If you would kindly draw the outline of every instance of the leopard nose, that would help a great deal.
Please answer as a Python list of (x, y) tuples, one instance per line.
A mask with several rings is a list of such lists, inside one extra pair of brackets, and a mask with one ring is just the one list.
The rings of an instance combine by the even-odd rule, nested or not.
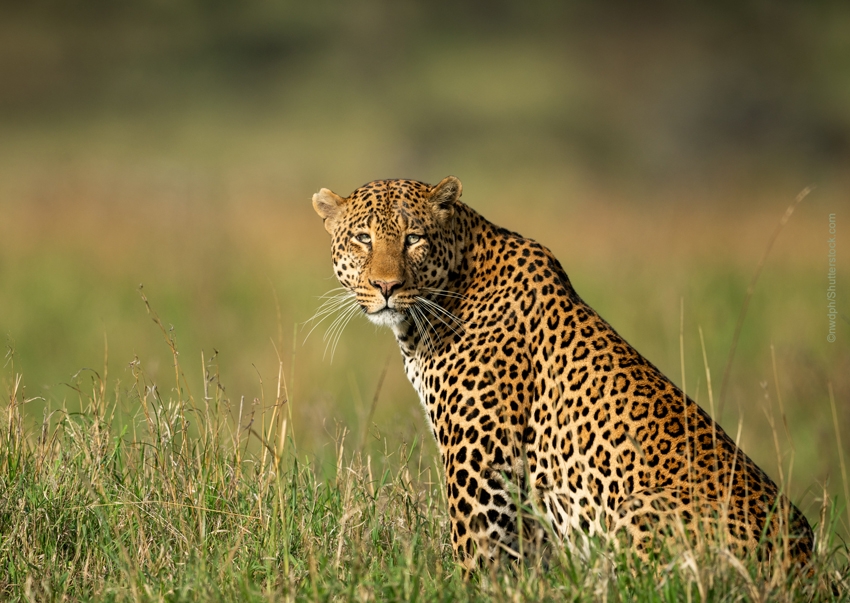
[(399, 289), (404, 282), (397, 280), (375, 280), (369, 282), (372, 286), (380, 290), (386, 299), (390, 297), (394, 290)]

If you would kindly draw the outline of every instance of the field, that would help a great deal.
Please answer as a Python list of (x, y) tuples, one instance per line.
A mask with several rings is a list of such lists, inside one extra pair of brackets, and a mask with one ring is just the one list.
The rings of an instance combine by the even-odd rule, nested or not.
[[(790, 600), (804, 592), (829, 599), (823, 576), (848, 572), (844, 482), (835, 426), (848, 449), (848, 346), (826, 343), (824, 242), (830, 201), (813, 193), (800, 204), (770, 251), (750, 301), (729, 381), (723, 424), (776, 480), (781, 480), (822, 536), (819, 578), (790, 592), (784, 583), (752, 580), (739, 567), (707, 560), (659, 566), (660, 588), (651, 573), (615, 571), (635, 562), (600, 555), (589, 564), (563, 557), (545, 571), (535, 565), (465, 580), (451, 560), (436, 451), (390, 335), (359, 321), (348, 326), (331, 360), (319, 327), (305, 342), (305, 325), (331, 281), (325, 235), (308, 202), (286, 191), (232, 190), (233, 199), (170, 202), (168, 185), (157, 196), (142, 191), (157, 184), (126, 174), (113, 169), (52, 175), (46, 194), (37, 182), (27, 205), (5, 209), (2, 302), (8, 342), (3, 378), (5, 395), (2, 470), (2, 593), (9, 599), (187, 600), (240, 599), (475, 600), (616, 599), (628, 591), (647, 600), (721, 599)], [(709, 369), (715, 402), (748, 284), (793, 194), (749, 209), (665, 202), (639, 208), (607, 201), (545, 199), (526, 212), (532, 198), (477, 195), (473, 178), (465, 198), (494, 219), (546, 242), (562, 259), (579, 291), (633, 343), (707, 407)]]
[[(495, 566), (466, 577), (452, 560), (444, 498), (430, 457), (415, 445), (372, 455), (363, 451), (368, 433), (353, 433), (343, 426), (334, 433), (335, 475), (325, 480), (315, 463), (300, 454), (290, 434), (289, 399), (283, 386), (269, 412), (240, 430), (212, 366), (205, 373), (203, 395), (164, 398), (137, 364), (126, 397), (141, 408), (134, 417), (122, 418), (102, 376), (86, 381), (92, 387), (78, 390), (79, 412), (66, 405), (53, 411), (60, 416), (30, 438), (22, 429), (24, 401), (15, 389), (7, 407), (8, 427), (2, 431), (0, 523), (4, 536), (0, 565), (4, 572), (0, 589), (7, 600), (203, 601), (226, 600), (254, 601), (327, 600), (447, 601), (752, 600), (756, 601), (847, 600), (847, 546), (836, 538), (836, 508), (824, 499), (817, 529), (818, 545), (811, 576), (793, 578), (777, 567), (765, 574), (754, 564), (741, 564), (719, 545), (701, 553), (686, 549), (648, 564), (600, 546), (586, 558), (573, 557), (558, 547), (545, 560), (530, 553), (525, 564)], [(182, 367), (176, 364), (176, 384), (183, 391)], [(250, 453), (252, 439), (263, 443), (261, 451)]]
[[(850, 516), (846, 459), (850, 457), (850, 265), (843, 256), (850, 183), (850, 92), (846, 34), (850, 12), (838, 6), (762, 13), (752, 7), (639, 21), (623, 4), (613, 16), (579, 8), (513, 14), (507, 4), (485, 16), (476, 8), (453, 8), (451, 24), (411, 2), (326, 14), (319, 9), (170, 8), (141, 0), (118, 10), (0, 10), (0, 189), (0, 331), (6, 347), (0, 377), (0, 600), (49, 600), (471, 600), (848, 600)], [(372, 178), (409, 177), (435, 182), (450, 173), (464, 181), (464, 201), (492, 220), (552, 248), (582, 296), (635, 347), (714, 415), (806, 514), (820, 538), (814, 575), (793, 583), (727, 559), (720, 548), (695, 557), (673, 555), (648, 568), (602, 547), (585, 561), (556, 550), (546, 567), (537, 559), (464, 577), (452, 560), (437, 452), (391, 335), (357, 319), (347, 327), (331, 357), (324, 323), (306, 337), (321, 295), (335, 286), (326, 235), (309, 199), (320, 186), (345, 194)], [(830, 228), (838, 240), (836, 341), (828, 342), (827, 288)]]

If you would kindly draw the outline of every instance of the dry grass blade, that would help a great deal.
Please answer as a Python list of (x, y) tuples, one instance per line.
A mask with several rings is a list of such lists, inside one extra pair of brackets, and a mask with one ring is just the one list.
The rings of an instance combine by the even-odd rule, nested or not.
[(768, 256), (780, 234), (796, 208), (812, 191), (814, 187), (806, 187), (797, 196), (794, 201), (786, 210), (773, 233), (757, 266), (746, 292), (742, 306), (736, 324), (721, 384), (720, 392), (718, 398), (718, 413), (715, 420), (722, 418), (726, 400), (726, 394), (731, 370), (747, 311), (757, 283)]
[(390, 362), (392, 356), (388, 355), (385, 361), (382, 371), (378, 380), (369, 410), (363, 424), (363, 430), (360, 443), (358, 449), (358, 455), (361, 456), (365, 448), (371, 423), (374, 415)]
[(845, 461), (844, 450), (841, 437), (832, 383), (828, 383), (829, 396), (837, 446), (840, 465), (842, 476), (843, 490), (844, 488), (845, 507), (848, 522), (847, 529), (850, 530), (850, 483), (848, 479)]

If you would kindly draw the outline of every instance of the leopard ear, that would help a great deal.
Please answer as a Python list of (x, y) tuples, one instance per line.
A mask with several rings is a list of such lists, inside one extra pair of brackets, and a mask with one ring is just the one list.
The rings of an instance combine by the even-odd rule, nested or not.
[(436, 217), (441, 221), (446, 221), (454, 214), (455, 204), (461, 196), (462, 192), (462, 185), (459, 179), (453, 176), (448, 176), (431, 189), (431, 199)]
[(335, 222), (335, 218), (339, 216), (344, 199), (339, 196), (328, 189), (322, 188), (319, 192), (313, 195), (312, 202), (314, 209), (319, 216), (323, 218), (325, 229), (332, 234)]

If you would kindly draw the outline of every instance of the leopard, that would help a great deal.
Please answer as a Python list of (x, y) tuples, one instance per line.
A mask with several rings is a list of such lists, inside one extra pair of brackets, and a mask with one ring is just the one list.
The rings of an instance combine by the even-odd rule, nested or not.
[(460, 179), (450, 175), (435, 185), (408, 179), (374, 180), (344, 198), (323, 187), (311, 199), (331, 240), (332, 265), (350, 314), (363, 314), (371, 323), (392, 329), (401, 353), (405, 372), (416, 391), (441, 457), (453, 553), (461, 565), (472, 570), (487, 561), (523, 557), (523, 539), (530, 541), (534, 533), (584, 555), (593, 541), (617, 542), (646, 560), (679, 535), (692, 545), (714, 536), (738, 558), (755, 554), (760, 562), (776, 560), (804, 569), (813, 552), (813, 532), (804, 514), (708, 413), (630, 345), (576, 293), (565, 270), (546, 246), (490, 222), (461, 200), (463, 188)]

